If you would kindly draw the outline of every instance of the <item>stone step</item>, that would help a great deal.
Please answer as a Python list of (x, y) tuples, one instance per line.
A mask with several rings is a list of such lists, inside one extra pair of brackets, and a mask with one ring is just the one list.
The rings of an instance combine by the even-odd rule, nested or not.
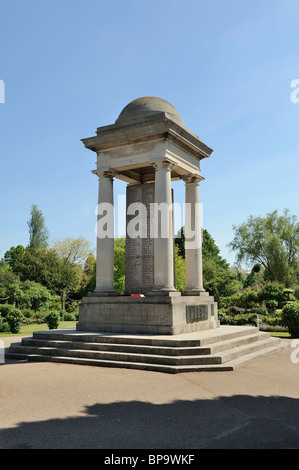
[(74, 330), (59, 330), (40, 332), (36, 332), (32, 338), (23, 338), (22, 344), (12, 344), (5, 357), (22, 360), (37, 361), (65, 362), (73, 364), (94, 365), (105, 367), (116, 367), (148, 370), (171, 373), (201, 371), (224, 371), (233, 370), (240, 365), (261, 356), (281, 349), (281, 341), (253, 327), (221, 327), (221, 331), (212, 331), (192, 333), (174, 337), (168, 336), (128, 335), (78, 332)]
[(68, 341), (102, 343), (125, 344), (147, 346), (185, 347), (190, 347), (211, 345), (220, 342), (244, 336), (257, 335), (259, 332), (258, 328), (252, 327), (227, 327), (223, 326), (221, 334), (219, 330), (203, 331), (201, 335), (199, 332), (173, 336), (162, 336), (117, 334), (76, 332), (76, 330), (53, 330), (33, 333), (33, 339)]
[[(30, 355), (18, 353), (15, 358), (25, 361), (44, 362), (50, 362), (102, 367), (119, 368), (134, 369), (173, 374), (181, 373), (202, 372), (216, 372), (233, 371), (240, 367), (267, 355), (277, 352), (281, 349), (278, 345), (261, 350), (256, 351), (224, 364), (212, 364), (190, 365), (178, 366), (143, 363), (138, 363), (101, 360), (60, 356), (51, 356), (34, 354)], [(10, 353), (9, 357), (14, 359), (14, 353)]]
[(268, 347), (277, 342), (275, 338), (268, 338), (234, 348), (215, 355), (210, 354), (206, 355), (189, 355), (179, 356), (175, 355), (149, 354), (131, 353), (120, 351), (103, 351), (88, 349), (62, 348), (61, 347), (32, 345), (27, 346), (22, 344), (18, 346), (11, 345), (10, 353), (30, 354), (52, 356), (61, 356), (112, 361), (144, 363), (171, 365), (179, 366), (184, 365), (217, 364), (222, 364), (243, 355)]
[(235, 338), (217, 343), (209, 347), (198, 346), (192, 347), (176, 347), (150, 346), (125, 344), (92, 342), (75, 341), (62, 341), (45, 339), (25, 338), (22, 341), (22, 345), (36, 347), (50, 347), (72, 349), (78, 349), (98, 351), (122, 352), (129, 353), (166, 355), (173, 356), (207, 355), (212, 354), (244, 345), (269, 337), (268, 333), (260, 333), (253, 335), (243, 336), (239, 338)]
[(36, 354), (34, 355), (59, 356), (72, 357), (77, 358), (96, 359), (104, 361), (143, 363), (163, 364), (172, 365), (211, 364), (221, 364), (221, 358), (208, 355), (206, 356), (169, 356), (146, 354), (145, 355), (133, 353), (130, 354), (121, 352), (115, 352), (97, 351), (80, 349), (69, 349), (50, 347), (42, 347), (24, 346), (11, 346), (10, 352), (15, 353), (21, 353), (29, 355)]
[(224, 351), (221, 355), (222, 363), (228, 362), (238, 358), (258, 351), (277, 346), (280, 344), (280, 340), (277, 338), (268, 337), (270, 338), (258, 341), (254, 343), (232, 349), (228, 351)]

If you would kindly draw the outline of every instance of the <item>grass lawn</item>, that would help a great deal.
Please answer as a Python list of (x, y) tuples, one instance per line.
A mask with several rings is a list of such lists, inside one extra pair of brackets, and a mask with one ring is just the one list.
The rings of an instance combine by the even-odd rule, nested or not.
[(291, 335), (287, 332), (270, 332), (270, 335), (274, 337), (278, 337), (282, 338), (291, 339)]
[[(45, 323), (37, 325), (38, 324), (36, 324), (21, 326), (20, 333), (16, 334), (10, 333), (0, 333), (0, 338), (2, 337), (17, 336), (28, 336), (32, 335), (33, 332), (38, 331), (47, 331), (48, 327), (46, 323)], [(77, 322), (75, 321), (61, 321), (59, 324), (59, 328), (57, 329), (63, 329), (73, 327), (75, 326)]]

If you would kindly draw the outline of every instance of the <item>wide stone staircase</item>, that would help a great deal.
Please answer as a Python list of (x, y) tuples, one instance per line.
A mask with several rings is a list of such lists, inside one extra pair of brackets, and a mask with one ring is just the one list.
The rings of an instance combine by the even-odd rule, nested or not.
[(276, 352), (286, 346), (280, 339), (271, 337), (268, 333), (259, 332), (258, 328), (246, 327), (223, 326), (218, 329), (173, 336), (160, 336), (117, 334), (86, 332), (81, 332), (74, 329), (35, 332), (31, 338), (23, 338), (21, 343), (11, 344), (6, 354), (6, 359), (67, 363), (94, 366), (137, 369), (168, 373), (174, 373), (204, 371), (232, 371), (239, 367), (264, 355)]

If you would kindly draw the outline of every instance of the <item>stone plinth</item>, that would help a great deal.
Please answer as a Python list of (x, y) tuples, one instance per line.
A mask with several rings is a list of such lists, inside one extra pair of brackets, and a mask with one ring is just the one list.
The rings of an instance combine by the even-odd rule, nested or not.
[(111, 297), (98, 297), (93, 294), (83, 299), (83, 302), (80, 307), (79, 322), (77, 325), (77, 330), (82, 331), (98, 331), (120, 333), (175, 335), (197, 331), (219, 328), (220, 326), (218, 319), (217, 307), (217, 303), (214, 302), (214, 298), (205, 293), (201, 296), (193, 296), (185, 297), (176, 292), (169, 296), (145, 297), (133, 297), (129, 296)]

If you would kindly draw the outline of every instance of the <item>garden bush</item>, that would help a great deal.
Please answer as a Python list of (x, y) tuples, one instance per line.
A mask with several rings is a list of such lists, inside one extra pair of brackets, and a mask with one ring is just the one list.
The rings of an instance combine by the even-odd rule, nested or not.
[(238, 307), (234, 306), (228, 308), (228, 313), (231, 315), (238, 315), (243, 314), (245, 313), (245, 309), (243, 308)]
[(0, 320), (0, 332), (10, 332), (10, 327), (8, 323), (9, 322), (3, 321), (5, 320)]
[(259, 315), (267, 315), (268, 313), (267, 309), (264, 307), (258, 307), (254, 308), (251, 308), (247, 313)]
[(299, 337), (299, 303), (290, 303), (286, 305), (285, 305), (283, 309), (282, 310), (282, 325), (287, 327), (289, 332), (290, 333), (292, 337)]
[(65, 314), (64, 312), (63, 319), (65, 321), (75, 321), (76, 319), (76, 318), (75, 314), (70, 313), (66, 312)]
[(240, 326), (244, 326), (248, 325), (253, 326), (258, 326), (258, 319), (257, 315), (236, 315), (234, 316), (226, 315), (223, 313), (219, 313), (218, 316), (219, 320), (222, 325)]
[(47, 323), (48, 327), (50, 330), (57, 329), (59, 325), (60, 320), (60, 316), (59, 312), (53, 311), (52, 312), (48, 314), (45, 318), (45, 322)]
[(9, 304), (1, 304), (0, 307), (0, 314), (2, 318), (4, 318), (10, 313), (14, 310), (15, 307), (13, 305)]
[(260, 320), (262, 324), (272, 326), (274, 327), (279, 326), (283, 326), (282, 324), (282, 320), (280, 316), (275, 317), (269, 316), (262, 316)]
[(16, 309), (13, 309), (6, 317), (6, 321), (9, 325), (11, 333), (12, 333), (16, 334), (20, 332), (20, 324), (21, 322), (24, 318), (20, 310)]
[(280, 306), (286, 299), (287, 301), (286, 296), (284, 292), (284, 286), (276, 282), (270, 282), (263, 286), (263, 287), (259, 293), (258, 294), (258, 298), (259, 302), (261, 302), (276, 301)]
[(278, 302), (275, 300), (269, 300), (265, 302), (266, 307), (269, 313), (274, 313), (277, 308), (278, 308)]

